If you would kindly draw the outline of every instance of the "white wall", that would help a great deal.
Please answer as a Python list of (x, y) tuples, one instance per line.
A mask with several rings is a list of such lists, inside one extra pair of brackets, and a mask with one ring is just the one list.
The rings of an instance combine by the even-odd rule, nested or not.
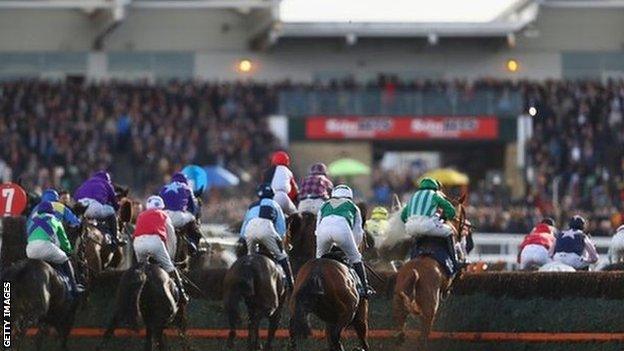
[[(542, 8), (535, 26), (540, 35), (536, 38), (529, 38), (518, 32), (516, 48), (510, 49), (503, 40), (494, 41), (450, 39), (441, 39), (439, 45), (430, 48), (423, 39), (378, 39), (360, 40), (354, 47), (347, 47), (342, 39), (318, 39), (282, 40), (268, 51), (256, 52), (249, 50), (248, 38), (255, 25), (251, 18), (229, 10), (130, 10), (124, 23), (115, 30), (106, 41), (106, 51), (195, 51), (194, 73), (197, 77), (211, 79), (235, 79), (251, 77), (262, 80), (272, 80), (288, 78), (295, 80), (309, 80), (319, 73), (350, 73), (360, 78), (369, 78), (379, 72), (394, 72), (405, 76), (464, 77), (469, 78), (478, 77), (561, 78), (561, 52), (570, 50), (615, 51), (624, 49), (624, 10), (601, 9), (591, 10)], [(2, 10), (0, 14), (0, 51), (90, 51), (93, 40), (111, 19), (105, 14), (88, 16), (78, 11), (54, 10)], [(106, 75), (106, 59), (98, 55), (89, 55), (88, 72), (99, 78)], [(235, 63), (242, 58), (251, 58), (256, 65), (252, 74), (242, 75), (235, 70)], [(505, 69), (505, 61), (513, 57), (520, 61), (520, 71), (512, 76)]]

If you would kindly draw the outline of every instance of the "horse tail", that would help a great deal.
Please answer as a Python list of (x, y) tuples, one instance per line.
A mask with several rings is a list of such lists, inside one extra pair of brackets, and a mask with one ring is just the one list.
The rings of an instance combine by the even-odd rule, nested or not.
[(294, 296), (291, 297), (292, 305), (292, 315), (290, 321), (290, 328), (291, 334), (297, 337), (306, 337), (311, 335), (311, 328), (307, 316), (309, 308), (319, 299), (321, 299), (325, 293), (322, 275), (322, 261), (316, 260), (315, 265), (311, 268), (309, 273), (299, 288), (295, 287), (296, 291)]
[(120, 280), (116, 298), (116, 304), (117, 308), (114, 316), (114, 320), (119, 321), (124, 320), (131, 326), (136, 328), (138, 325), (141, 318), (140, 305), (140, 299), (142, 292), (147, 280), (146, 267), (143, 263), (130, 269), (123, 274), (121, 280)]
[(242, 295), (246, 297), (250, 297), (255, 295), (255, 290), (253, 266), (251, 265), (251, 261), (248, 260), (243, 263), (243, 267), (240, 271), (240, 278), (238, 282), (239, 288)]
[(420, 314), (421, 310), (417, 303), (413, 299), (415, 289), (419, 279), (419, 275), (416, 270), (412, 269), (406, 280), (404, 282), (402, 286), (398, 288), (397, 292), (399, 295), (406, 310), (415, 315)]
[(325, 294), (325, 291), (323, 282), (321, 269), (321, 265), (316, 265), (312, 270), (310, 274), (308, 279), (300, 291), (300, 293), (304, 293), (313, 296), (320, 296)]

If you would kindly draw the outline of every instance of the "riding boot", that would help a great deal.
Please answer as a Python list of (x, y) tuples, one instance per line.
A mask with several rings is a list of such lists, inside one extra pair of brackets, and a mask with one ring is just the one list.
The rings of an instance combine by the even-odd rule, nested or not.
[(111, 244), (111, 246), (116, 247), (120, 246), (124, 246), (128, 243), (124, 240), (120, 239), (119, 234), (118, 227), (118, 223), (117, 219), (115, 215), (111, 215), (105, 219), (108, 228), (110, 232)]
[(287, 257), (279, 261), (278, 261), (278, 262), (283, 269), (286, 277), (286, 281), (287, 289), (290, 291), (292, 291), (294, 287), (293, 276), (291, 265), (288, 257)]
[(446, 239), (447, 239), (447, 241), (448, 247), (447, 247), (452, 263), (454, 267), (457, 271), (461, 270), (461, 268), (459, 260), (457, 256), (457, 252), (455, 248), (455, 243), (453, 237), (449, 235)]
[(179, 302), (180, 304), (184, 304), (188, 303), (189, 299), (189, 297), (186, 291), (185, 290), (180, 274), (177, 269), (174, 269), (170, 274), (174, 281), (178, 290), (180, 296), (180, 300)]
[(67, 261), (59, 265), (59, 267), (64, 274), (68, 277), (73, 296), (77, 297), (85, 291), (84, 285), (78, 283), (76, 278), (74, 269), (72, 264), (70, 260)]
[(200, 240), (202, 236), (200, 228), (196, 221), (190, 221), (186, 226), (186, 232), (188, 236), (188, 245), (190, 254), (193, 256), (199, 253), (206, 251), (205, 249), (200, 249)]
[(375, 294), (375, 291), (369, 286), (365, 269), (363, 262), (353, 263), (353, 267), (360, 280), (362, 287), (361, 292), (360, 290), (361, 297), (366, 299), (370, 297), (371, 295)]

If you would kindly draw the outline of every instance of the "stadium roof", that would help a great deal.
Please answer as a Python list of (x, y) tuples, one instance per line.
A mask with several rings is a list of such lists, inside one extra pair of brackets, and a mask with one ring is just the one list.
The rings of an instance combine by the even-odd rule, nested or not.
[(537, 18), (540, 6), (587, 8), (624, 7), (624, 0), (396, 0), (208, 0), (0, 0), (0, 9), (81, 9), (88, 13), (95, 10), (109, 10), (113, 19), (112, 29), (126, 18), (127, 11), (144, 8), (157, 9), (232, 9), (246, 16), (253, 10), (251, 38), (262, 36), (271, 44), (282, 37), (341, 37), (354, 44), (359, 37), (424, 37), (434, 44), (439, 37), (509, 37), (527, 26)]

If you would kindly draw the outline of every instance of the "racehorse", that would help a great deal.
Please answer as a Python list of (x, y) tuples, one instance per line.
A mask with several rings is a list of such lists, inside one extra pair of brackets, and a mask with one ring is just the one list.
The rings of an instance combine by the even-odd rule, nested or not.
[[(105, 270), (111, 268), (120, 268), (123, 263), (125, 247), (119, 246), (114, 247), (107, 245), (106, 238), (104, 231), (110, 229), (101, 227), (100, 222), (84, 219), (79, 229), (80, 233), (79, 238), (85, 241), (85, 254), (90, 274), (92, 274), (94, 278), (98, 276)], [(127, 237), (131, 236), (129, 224), (132, 217), (132, 201), (124, 197), (121, 201), (119, 213), (119, 221), (122, 234)], [(81, 212), (84, 210), (78, 207), (77, 212)], [(131, 245), (127, 245), (127, 249), (131, 251)], [(114, 232), (109, 235), (116, 235)]]
[[(15, 263), (2, 272), (2, 280), (10, 282), (12, 295), (12, 316), (14, 316), (15, 336), (16, 349), (19, 350), (27, 329), (33, 325), (39, 328), (36, 340), (36, 349), (41, 349), (45, 337), (48, 333), (50, 327), (55, 328), (60, 340), (60, 350), (66, 350), (68, 337), (74, 322), (74, 318), (79, 301), (69, 290), (69, 286), (64, 277), (45, 261), (32, 259), (24, 259)], [(88, 282), (85, 278), (84, 246), (78, 246), (75, 252), (70, 258), (75, 268), (76, 277), (82, 277), (86, 287)]]
[[(173, 279), (159, 265), (152, 263), (144, 263), (134, 265), (122, 274), (118, 287), (116, 297), (115, 311), (98, 349), (104, 348), (118, 326), (124, 323), (136, 328), (142, 318), (146, 327), (145, 350), (152, 350), (155, 344), (161, 350), (166, 350), (167, 346), (164, 333), (165, 327), (172, 322), (176, 326), (183, 341), (185, 349), (191, 349), (186, 336), (186, 306), (178, 303), (180, 297)], [(167, 241), (167, 248), (176, 266), (181, 265), (186, 269), (188, 262), (188, 247), (181, 231), (176, 231), (176, 238)], [(131, 202), (125, 202), (120, 209), (120, 218), (123, 222), (131, 217)]]
[(311, 260), (302, 266), (297, 275), (293, 292), (290, 301), (289, 308), (291, 316), (290, 325), (290, 350), (296, 350), (298, 341), (308, 335), (309, 329), (306, 318), (309, 313), (313, 313), (325, 322), (327, 340), (331, 351), (344, 351), (340, 340), (342, 331), (350, 325), (354, 327), (363, 349), (367, 351), (369, 347), (367, 339), (368, 327), (368, 300), (360, 298), (356, 285), (356, 280), (346, 264), (332, 258), (320, 258)]
[(236, 260), (236, 256), (232, 253), (224, 249), (218, 244), (211, 244), (207, 251), (198, 255), (191, 257), (189, 263), (188, 276), (189, 280), (197, 284), (199, 291), (195, 289), (189, 289), (189, 292), (193, 298), (198, 298), (212, 300), (222, 300), (223, 296), (223, 284), (226, 273)]
[(164, 328), (173, 321), (184, 343), (185, 350), (189, 350), (190, 346), (185, 333), (186, 329), (185, 306), (178, 305), (179, 295), (172, 278), (159, 265), (152, 263), (142, 263), (134, 266), (122, 274), (117, 291), (114, 315), (104, 334), (102, 343), (98, 346), (98, 350), (104, 349), (107, 343), (113, 335), (115, 330), (120, 324), (125, 323), (134, 328), (138, 328), (140, 320), (144, 322), (146, 329), (145, 344), (144, 349), (148, 351), (152, 350), (155, 343), (159, 350), (167, 350), (167, 346), (164, 333)]
[[(440, 263), (435, 259), (429, 256), (419, 256), (404, 264), (398, 271), (392, 304), (393, 310), (393, 317), (398, 330), (397, 337), (401, 342), (405, 339), (406, 319), (409, 314), (420, 317), (420, 333), (419, 344), (422, 349), (426, 349), (430, 332), (442, 297), (449, 292), (454, 279), (458, 274), (453, 277), (449, 277)], [(449, 222), (453, 228), (456, 242), (461, 242), (462, 238), (471, 244), (472, 228), (466, 218), (464, 205), (465, 194), (459, 200), (455, 201), (458, 215), (456, 219)], [(422, 242), (422, 245), (432, 246), (443, 245), (436, 241), (430, 242)], [(467, 252), (471, 250), (468, 244)]]
[(245, 304), (248, 312), (248, 351), (254, 351), (259, 350), (259, 324), (264, 317), (269, 319), (268, 337), (263, 350), (271, 350), (277, 328), (280, 321), (282, 308), (286, 295), (286, 290), (282, 271), (273, 260), (264, 255), (258, 254), (252, 254), (240, 257), (227, 272), (224, 281), (224, 305), (228, 318), (228, 322), (230, 329), (227, 343), (228, 349), (233, 349), (236, 335), (236, 328), (239, 322), (239, 305), (242, 300)]
[[(293, 270), (295, 277), (300, 268), (308, 261), (316, 257), (316, 238), (315, 234), (317, 217), (314, 213), (304, 212), (302, 213), (296, 213), (289, 216), (287, 222), (287, 232), (284, 241), (284, 245), (287, 249)], [(358, 203), (357, 206), (359, 207), (363, 221), (365, 221), (367, 210), (365, 203)], [(367, 244), (367, 240), (364, 240), (361, 250), (364, 254), (367, 249), (373, 249), (373, 246)], [(370, 236), (366, 233), (365, 237)]]

